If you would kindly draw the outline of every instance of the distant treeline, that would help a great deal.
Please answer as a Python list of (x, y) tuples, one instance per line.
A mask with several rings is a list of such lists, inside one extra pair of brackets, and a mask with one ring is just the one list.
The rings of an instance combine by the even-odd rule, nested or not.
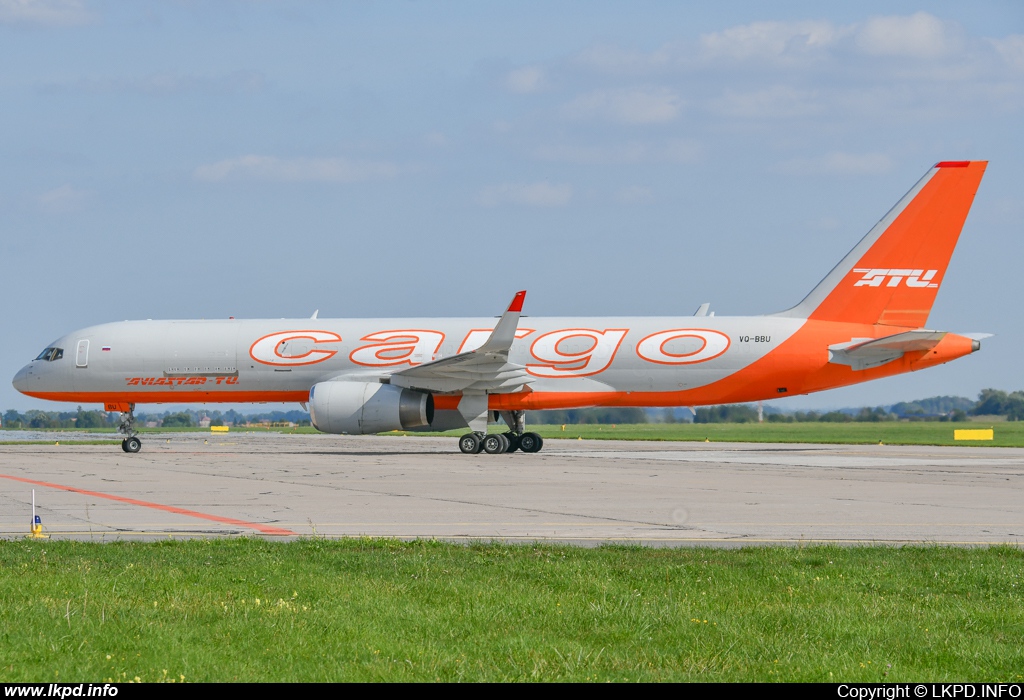
[(648, 414), (643, 408), (629, 408), (599, 407), (597, 408), (558, 410), (549, 410), (528, 412), (528, 419), (530, 423), (545, 424), (635, 424), (648, 422)]
[(116, 427), (118, 420), (118, 414), (99, 411), (86, 411), (79, 407), (77, 411), (63, 412), (51, 412), (36, 410), (31, 410), (21, 413), (13, 409), (5, 411), (2, 418), (2, 425), (6, 428), (35, 428), (54, 429), (79, 427), (84, 428), (101, 428)]
[[(901, 420), (899, 416), (882, 407), (869, 408), (865, 407), (854, 412), (849, 410), (820, 413), (816, 411), (798, 411), (791, 414), (779, 412), (764, 412), (763, 421), (773, 423), (813, 422), (876, 422)], [(694, 423), (746, 423), (758, 421), (758, 413), (756, 408), (749, 405), (724, 405), (706, 408), (697, 408)], [(966, 414), (957, 419), (966, 421)]]
[[(984, 389), (976, 402), (965, 397), (940, 396), (909, 402), (901, 402), (888, 407), (845, 409), (826, 412), (808, 411), (784, 412), (774, 407), (764, 407), (763, 418), (767, 422), (871, 422), (905, 420), (918, 421), (966, 421), (970, 416), (985, 415), (1005, 416), (1010, 421), (1024, 420), (1024, 391), (1007, 392), (994, 389)], [(238, 426), (265, 423), (293, 423), (297, 425), (310, 425), (309, 412), (298, 410), (244, 414), (234, 410), (223, 411), (184, 410), (136, 413), (138, 425), (164, 427), (195, 427), (203, 417), (210, 418), (210, 425)], [(676, 409), (597, 408), (533, 411), (528, 413), (528, 422), (538, 424), (634, 424), (652, 422), (676, 422), (680, 420)], [(61, 412), (32, 410), (21, 413), (12, 409), (3, 413), (3, 428), (109, 428), (118, 426), (118, 412), (87, 411), (79, 407), (76, 411)], [(694, 423), (745, 423), (758, 421), (758, 408), (750, 403), (697, 408), (692, 419)]]
[(310, 425), (310, 417), (308, 412), (299, 410), (283, 411), (274, 411), (250, 414), (244, 414), (232, 409), (224, 412), (219, 411), (185, 410), (173, 413), (169, 412), (157, 413), (136, 413), (138, 423), (144, 426), (155, 423), (157, 427), (197, 427), (201, 419), (208, 418), (211, 426), (240, 426), (267, 423), (293, 423), (297, 425)]
[[(223, 426), (237, 426), (264, 423), (293, 423), (307, 426), (310, 422), (309, 413), (300, 410), (263, 412), (252, 414), (243, 414), (234, 410), (222, 411), (185, 410), (174, 412), (136, 412), (137, 427), (152, 424), (156, 427), (196, 427), (203, 417), (210, 418), (210, 425)], [(8, 410), (3, 414), (2, 425), (6, 428), (32, 428), (55, 429), (78, 428), (116, 428), (120, 420), (118, 412), (88, 411), (78, 407), (76, 411), (61, 412), (32, 410), (21, 413), (15, 410)]]
[[(993, 389), (986, 389), (980, 392), (977, 402), (965, 397), (940, 396), (909, 402), (901, 402), (888, 407), (849, 409), (821, 412), (814, 411), (787, 413), (766, 408), (764, 412), (764, 421), (769, 422), (872, 422), (903, 420), (918, 421), (966, 421), (970, 416), (991, 415), (1005, 416), (1009, 421), (1024, 420), (1024, 391), (1007, 392)], [(696, 409), (695, 423), (741, 423), (758, 421), (757, 407), (747, 404), (735, 404)]]

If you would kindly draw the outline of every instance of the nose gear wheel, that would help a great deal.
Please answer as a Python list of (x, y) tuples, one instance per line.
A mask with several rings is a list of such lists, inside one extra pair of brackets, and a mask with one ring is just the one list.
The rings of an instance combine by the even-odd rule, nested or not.
[(129, 404), (129, 411), (120, 413), (120, 423), (117, 431), (126, 436), (122, 441), (121, 446), (124, 452), (132, 454), (139, 452), (142, 444), (138, 437), (135, 428), (136, 417), (134, 415), (134, 404)]

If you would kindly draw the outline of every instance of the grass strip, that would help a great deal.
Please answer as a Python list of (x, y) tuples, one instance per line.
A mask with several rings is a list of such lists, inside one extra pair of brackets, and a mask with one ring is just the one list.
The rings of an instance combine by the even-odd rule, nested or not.
[(308, 539), (287, 543), (248, 539), (100, 543), (12, 540), (0, 543), (0, 625), (3, 681), (689, 681), (969, 681), (1020, 682), (1024, 673), (1023, 551), (1012, 547), (769, 547), (731, 550), (483, 544), (467, 546), (431, 541)]
[[(1024, 422), (999, 422), (991, 424), (972, 422), (892, 422), (866, 422), (836, 423), (811, 422), (805, 423), (719, 423), (700, 424), (682, 423), (673, 424), (655, 423), (626, 425), (570, 424), (563, 426), (529, 424), (527, 429), (538, 433), (545, 439), (621, 440), (781, 443), (925, 445), (1024, 447)], [(990, 441), (956, 441), (953, 430), (965, 428), (990, 428), (994, 428), (994, 439)], [(465, 430), (434, 434), (456, 437)], [(503, 432), (503, 427), (491, 426), (490, 432)]]
[[(703, 424), (681, 423), (674, 424), (656, 423), (626, 425), (582, 424), (556, 425), (529, 424), (527, 429), (541, 434), (544, 439), (580, 439), (724, 442), (850, 444), (941, 445), (1024, 447), (1024, 421), (987, 423), (975, 422), (917, 422), (889, 421), (877, 422), (826, 423), (822, 422), (792, 423), (715, 423)], [(227, 433), (211, 433), (216, 438), (238, 435), (268, 433), (323, 435), (311, 426), (291, 428), (233, 428)], [(955, 441), (954, 430), (965, 429), (994, 428), (994, 439), (990, 441)], [(190, 429), (146, 429), (139, 432), (141, 436), (169, 433), (199, 433), (210, 435), (210, 430), (194, 428)], [(461, 429), (442, 433), (393, 431), (385, 435), (410, 435), (456, 437), (467, 431)], [(47, 441), (7, 440), (0, 444), (46, 444)], [(79, 432), (71, 430), (30, 430), (34, 434)], [(490, 425), (490, 432), (504, 432), (504, 425)], [(111, 440), (120, 439), (119, 435), (111, 435)], [(107, 444), (102, 440), (88, 444)], [(76, 439), (75, 444), (86, 444)]]

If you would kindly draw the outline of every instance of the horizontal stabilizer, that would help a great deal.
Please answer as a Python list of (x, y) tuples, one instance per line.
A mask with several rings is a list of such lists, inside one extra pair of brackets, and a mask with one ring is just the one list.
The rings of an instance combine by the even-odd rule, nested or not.
[(830, 363), (849, 365), (853, 370), (861, 370), (879, 366), (900, 358), (907, 352), (924, 351), (935, 347), (948, 332), (919, 329), (876, 339), (855, 339), (848, 342), (829, 346)]

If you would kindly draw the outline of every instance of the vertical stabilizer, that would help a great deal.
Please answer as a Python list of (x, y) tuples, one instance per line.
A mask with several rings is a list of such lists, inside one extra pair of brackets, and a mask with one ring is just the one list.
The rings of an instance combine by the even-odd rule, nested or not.
[(816, 320), (885, 325), (915, 328), (924, 327), (988, 161), (948, 161), (936, 164), (903, 198), (811, 292), (801, 303), (778, 315)]

